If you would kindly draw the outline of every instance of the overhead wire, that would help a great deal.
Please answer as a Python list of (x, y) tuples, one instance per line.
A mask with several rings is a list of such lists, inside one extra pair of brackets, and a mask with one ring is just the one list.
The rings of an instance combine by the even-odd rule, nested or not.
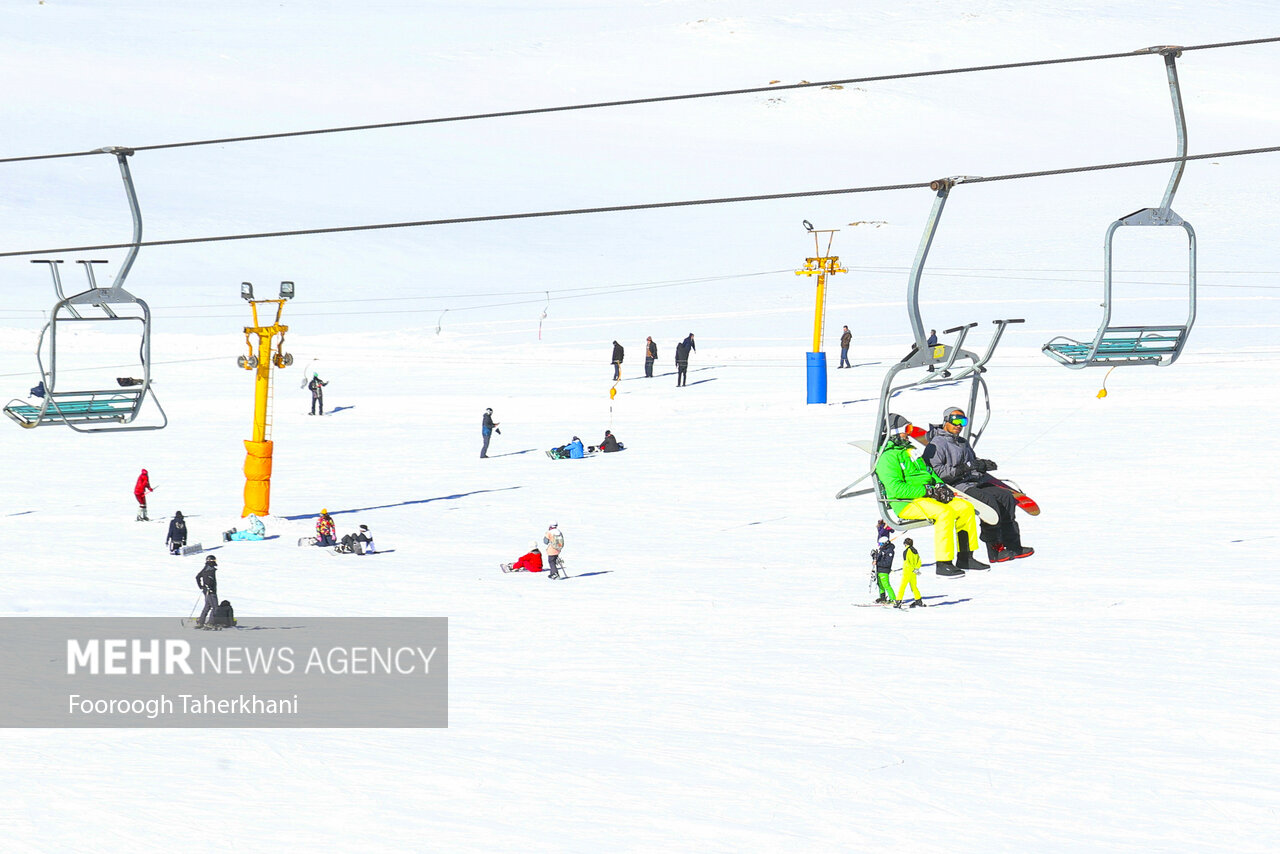
[[(933, 180), (858, 187), (630, 204), (407, 221), (260, 232), (61, 247), (0, 252), (0, 258), (75, 252), (99, 251), (124, 248), (174, 246), (245, 240), (363, 232), (369, 231), (480, 223), (679, 208), (684, 207), (767, 201), (930, 188)], [(1280, 145), (1257, 148), (1059, 168), (988, 176), (966, 176), (956, 182), (970, 184), (1016, 180), (1220, 158), (1280, 152)]]
[[(833, 86), (838, 86), (1067, 64), (1147, 56), (1171, 48), (1182, 52), (1230, 48), (1280, 42), (1280, 36), (1186, 46), (1160, 46), (1131, 51), (960, 67), (795, 83), (605, 101), (428, 118), (194, 140), (127, 147), (136, 152), (279, 139), (511, 117), (619, 107)], [(0, 158), (2, 163), (81, 157), (102, 153), (104, 148), (81, 151)]]

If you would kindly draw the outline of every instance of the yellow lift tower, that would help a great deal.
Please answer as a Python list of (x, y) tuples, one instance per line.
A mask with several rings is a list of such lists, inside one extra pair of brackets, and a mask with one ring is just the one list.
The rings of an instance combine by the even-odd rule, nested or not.
[[(848, 271), (840, 266), (838, 256), (829, 255), (836, 229), (816, 230), (806, 219), (804, 225), (807, 231), (813, 235), (815, 242), (815, 257), (806, 258), (803, 269), (796, 271), (796, 275), (817, 276), (813, 350), (807, 354), (807, 404), (825, 404), (827, 400), (827, 378), (825, 354), (822, 350), (826, 295), (825, 289), (827, 276)], [(828, 234), (828, 244), (824, 253), (819, 246), (819, 234)]]
[[(252, 439), (244, 441), (247, 453), (244, 469), (246, 479), (243, 515), (269, 516), (270, 485), (273, 443), (270, 438), (270, 415), (272, 391), (271, 367), (285, 368), (293, 363), (293, 355), (283, 352), (284, 335), (289, 329), (280, 323), (284, 303), (294, 297), (294, 282), (285, 281), (281, 283), (279, 299), (255, 300), (252, 283), (242, 282), (240, 296), (250, 304), (253, 314), (253, 325), (244, 328), (249, 354), (238, 358), (237, 363), (242, 369), (255, 371), (255, 401)], [(272, 304), (276, 306), (274, 323), (265, 326), (260, 322), (258, 308), (262, 304)], [(254, 334), (259, 338), (256, 354), (251, 338)]]

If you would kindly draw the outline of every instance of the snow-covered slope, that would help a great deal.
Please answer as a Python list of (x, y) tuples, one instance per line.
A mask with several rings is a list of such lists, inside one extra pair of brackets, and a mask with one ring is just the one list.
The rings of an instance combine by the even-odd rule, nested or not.
[[(867, 467), (850, 440), (868, 438), (883, 371), (906, 352), (905, 278), (933, 194), (923, 190), (358, 234), (143, 249), (129, 283), (156, 308), (155, 377), (171, 426), (164, 431), (92, 437), (2, 424), (0, 616), (186, 616), (200, 559), (166, 556), (163, 525), (133, 523), (132, 482), (141, 466), (153, 474), (153, 516), (181, 509), (207, 546), (238, 520), (252, 407), (236, 284), (297, 280), (299, 297), (285, 309), (295, 366), (277, 375), (271, 541), (222, 546), (220, 582), (241, 616), (449, 616), (452, 633), (448, 730), (8, 730), (0, 756), (4, 850), (535, 850), (1270, 851), (1278, 799), (1275, 532), (1268, 501), (1264, 427), (1277, 410), (1276, 154), (1189, 165), (1175, 206), (1200, 235), (1202, 303), (1191, 347), (1175, 367), (1111, 373), (1065, 371), (1037, 352), (1044, 340), (1096, 324), (1103, 230), (1112, 219), (1160, 199), (1168, 166), (957, 188), (949, 203), (921, 300), (927, 327), (1025, 315), (991, 365), (993, 420), (981, 447), (1046, 508), (1023, 526), (1035, 557), (953, 581), (921, 576), (931, 609), (906, 613), (864, 607), (873, 506), (832, 496)], [(1267, 3), (1196, 7), (909, 2), (883, 6), (717, 2), (509, 4), (79, 4), (52, 0), (0, 11), (0, 72), (11, 81), (0, 157), (472, 113), (1280, 35), (1280, 15)], [(1162, 63), (1147, 58), (534, 117), (137, 153), (131, 162), (150, 239), (859, 186), (1163, 156), (1174, 150)], [(4, 164), (3, 251), (127, 241), (128, 220), (114, 163), (95, 157)], [(1278, 144), (1275, 45), (1188, 53), (1179, 61), (1194, 153)], [(793, 275), (813, 248), (800, 220), (841, 230), (834, 248), (852, 271), (831, 281), (827, 351), (844, 323), (854, 329), (853, 371), (831, 371), (830, 406), (803, 405), (813, 285)], [(32, 349), (53, 289), (26, 257), (1, 258), (0, 373), (13, 397), (37, 381)], [(1137, 244), (1124, 262), (1126, 312), (1179, 314), (1180, 255)], [(369, 523), (385, 554), (352, 559), (294, 546), (324, 506), (343, 530)], [(499, 573), (554, 520), (565, 530), (570, 581)], [(594, 444), (610, 427), (629, 448), (622, 454), (554, 463), (541, 452), (575, 434)], [(894, 406), (915, 421), (937, 420), (955, 388), (903, 395)], [(329, 380), (330, 418), (310, 418), (300, 381), (308, 364)], [(686, 388), (675, 389), (672, 348), (692, 329), (699, 340)], [(488, 461), (478, 460), (480, 414), (489, 405), (502, 425)], [(611, 340), (628, 347), (623, 380), (609, 398)], [(657, 378), (639, 377), (645, 335), (662, 348)]]

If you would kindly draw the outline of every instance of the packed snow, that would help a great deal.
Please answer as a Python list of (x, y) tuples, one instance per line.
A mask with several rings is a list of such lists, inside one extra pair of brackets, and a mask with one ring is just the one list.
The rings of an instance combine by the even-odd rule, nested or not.
[[(192, 539), (218, 555), (220, 589), (239, 617), (438, 616), (450, 618), (448, 729), (6, 729), (0, 754), (4, 851), (339, 850), (1244, 851), (1274, 851), (1280, 805), (1276, 545), (1265, 464), (1266, 426), (1277, 411), (1280, 154), (1189, 163), (1173, 206), (1200, 238), (1200, 312), (1186, 352), (1174, 366), (1113, 371), (1063, 369), (1038, 351), (1053, 335), (1089, 336), (1099, 319), (1103, 233), (1111, 220), (1160, 201), (1169, 165), (957, 187), (947, 205), (920, 295), (925, 329), (980, 321), (969, 343), (984, 347), (996, 318), (1026, 317), (1005, 336), (989, 368), (992, 420), (978, 447), (1045, 508), (1020, 523), (1035, 556), (956, 579), (920, 576), (927, 609), (865, 608), (876, 512), (869, 498), (834, 498), (865, 470), (882, 377), (909, 349), (906, 276), (934, 195), (922, 189), (646, 211), (143, 248), (126, 285), (154, 309), (153, 374), (167, 429), (96, 435), (0, 423), (1, 508), (0, 617), (188, 616), (202, 556), (169, 557), (163, 521), (134, 522), (133, 479), (149, 469), (153, 521), (186, 514)], [(1272, 4), (1107, 4), (905, 3), (621, 2), (414, 4), (30, 2), (0, 10), (0, 70), (10, 82), (0, 158), (449, 116), (1278, 36), (1280, 13)], [(136, 153), (130, 160), (148, 239), (171, 239), (906, 183), (1171, 156), (1175, 139), (1163, 62), (1150, 57)], [(3, 252), (127, 243), (130, 221), (114, 159), (99, 156), (3, 163)], [(1188, 51), (1178, 61), (1193, 153), (1280, 145), (1280, 47)], [(276, 372), (273, 401), (274, 470), (267, 541), (222, 543), (219, 532), (239, 524), (253, 403), (239, 282), (270, 298), (283, 278), (298, 282), (284, 315), (294, 366)], [(0, 371), (8, 400), (40, 380), (33, 350), (55, 295), (44, 266), (1, 256)], [(1185, 243), (1146, 235), (1116, 249), (1121, 319), (1167, 322), (1185, 315)], [(830, 229), (846, 272), (830, 279), (825, 328), (830, 402), (806, 406), (804, 354), (812, 340), (814, 282), (794, 274), (815, 248), (804, 221)], [(131, 355), (116, 335), (73, 335), (71, 377), (118, 376)], [(367, 523), (381, 551), (363, 557), (298, 546), (323, 506), (345, 534)], [(533, 546), (552, 521), (565, 532), (568, 580), (499, 570)], [(892, 408), (923, 425), (965, 399), (959, 385), (902, 394)], [(594, 446), (611, 428), (625, 452), (554, 462), (544, 452), (576, 435)], [(114, 276), (124, 250), (61, 252), (67, 289), (80, 282), (75, 258), (103, 258)], [(686, 387), (676, 388), (672, 350), (691, 331), (697, 340)], [(489, 406), (502, 429), (481, 461), (480, 415)], [(311, 372), (327, 380), (325, 417), (309, 416)], [(852, 370), (835, 371), (842, 325), (853, 330)], [(609, 360), (613, 339), (627, 349), (615, 397)], [(660, 346), (654, 378), (641, 376), (646, 335)], [(913, 536), (930, 563), (932, 537)]]

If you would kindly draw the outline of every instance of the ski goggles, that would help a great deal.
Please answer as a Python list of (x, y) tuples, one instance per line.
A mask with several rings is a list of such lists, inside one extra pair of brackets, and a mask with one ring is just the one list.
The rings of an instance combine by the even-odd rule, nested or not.
[(945, 419), (945, 423), (957, 426), (966, 426), (968, 422), (968, 418), (960, 414), (951, 414)]

